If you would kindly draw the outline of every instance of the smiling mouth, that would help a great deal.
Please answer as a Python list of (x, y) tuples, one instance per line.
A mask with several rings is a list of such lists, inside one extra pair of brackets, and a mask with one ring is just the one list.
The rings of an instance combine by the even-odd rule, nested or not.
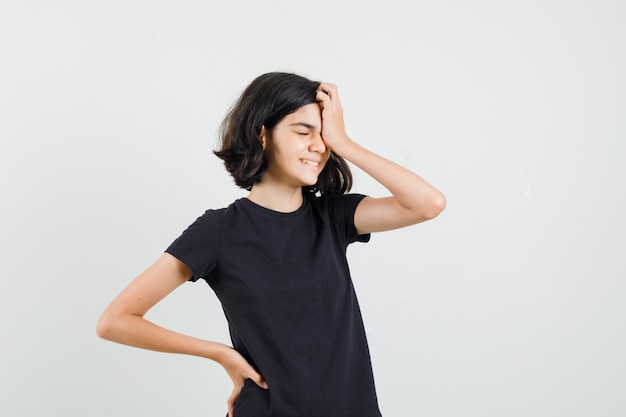
[(301, 159), (301, 162), (305, 164), (313, 167), (317, 167), (319, 166), (319, 162), (303, 159)]

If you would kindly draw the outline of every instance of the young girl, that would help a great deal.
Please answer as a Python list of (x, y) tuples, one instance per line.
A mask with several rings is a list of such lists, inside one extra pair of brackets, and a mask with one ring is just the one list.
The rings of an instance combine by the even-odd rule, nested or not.
[[(158, 351), (195, 355), (219, 362), (233, 381), (233, 391), (227, 401), (228, 417), (380, 417), (365, 332), (346, 260), (347, 245), (355, 241), (368, 242), (371, 233), (408, 226), (436, 217), (445, 207), (445, 196), (414, 173), (360, 146), (346, 134), (337, 87), (332, 84), (315, 82), (291, 73), (267, 73), (256, 78), (246, 89), (222, 123), (220, 148), (215, 152), (239, 186), (250, 192), (224, 209), (207, 210), (177, 238), (154, 264), (138, 276), (105, 310), (97, 325), (98, 336), (120, 343)], [(181, 284), (202, 278), (210, 285), (221, 302), (229, 327), (233, 347), (180, 334), (155, 325), (143, 318), (147, 311)], [(347, 161), (355, 165), (386, 187), (391, 195), (382, 199), (347, 193), (353, 182)]]

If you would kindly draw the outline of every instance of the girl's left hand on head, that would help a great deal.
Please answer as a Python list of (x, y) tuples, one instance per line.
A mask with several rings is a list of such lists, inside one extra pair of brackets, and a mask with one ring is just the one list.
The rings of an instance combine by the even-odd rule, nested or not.
[(343, 109), (339, 98), (337, 85), (328, 83), (321, 83), (317, 90), (317, 95), (316, 97), (319, 102), (322, 109), (322, 137), (327, 146), (334, 151), (344, 141), (349, 140), (345, 130), (343, 114)]

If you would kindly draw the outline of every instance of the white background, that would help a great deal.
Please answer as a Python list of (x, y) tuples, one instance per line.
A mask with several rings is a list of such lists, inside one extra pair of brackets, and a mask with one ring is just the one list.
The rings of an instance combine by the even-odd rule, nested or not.
[[(224, 416), (231, 386), (221, 367), (204, 359), (143, 351), (99, 340), (94, 326), (102, 310), (127, 283), (152, 262), (182, 230), (207, 208), (222, 207), (242, 195), (213, 154), (218, 126), (231, 103), (254, 77), (266, 71), (283, 70), (339, 84), (349, 134), (363, 145), (418, 172), (448, 195), (448, 208), (439, 218), (421, 225), (373, 236), (371, 243), (353, 245), (348, 251), (369, 337), (381, 409), (385, 416), (626, 416), (626, 266), (626, 192), (626, 4), (621, 1), (314, 1), (50, 1), (2, 1), (0, 20), (0, 416)], [(222, 310), (207, 284), (186, 284), (150, 312), (147, 318), (191, 335), (228, 342)], [(356, 191), (380, 197), (386, 191), (355, 168)]]

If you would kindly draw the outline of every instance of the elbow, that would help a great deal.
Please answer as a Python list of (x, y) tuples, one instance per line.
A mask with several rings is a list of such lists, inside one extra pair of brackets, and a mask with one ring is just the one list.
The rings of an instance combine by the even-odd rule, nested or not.
[(430, 220), (435, 218), (446, 208), (447, 202), (445, 195), (443, 193), (439, 192), (437, 196), (432, 199), (429, 209), (425, 214), (426, 220)]
[(101, 338), (107, 340), (113, 340), (113, 321), (110, 317), (105, 311), (99, 319), (96, 325), (96, 335)]

